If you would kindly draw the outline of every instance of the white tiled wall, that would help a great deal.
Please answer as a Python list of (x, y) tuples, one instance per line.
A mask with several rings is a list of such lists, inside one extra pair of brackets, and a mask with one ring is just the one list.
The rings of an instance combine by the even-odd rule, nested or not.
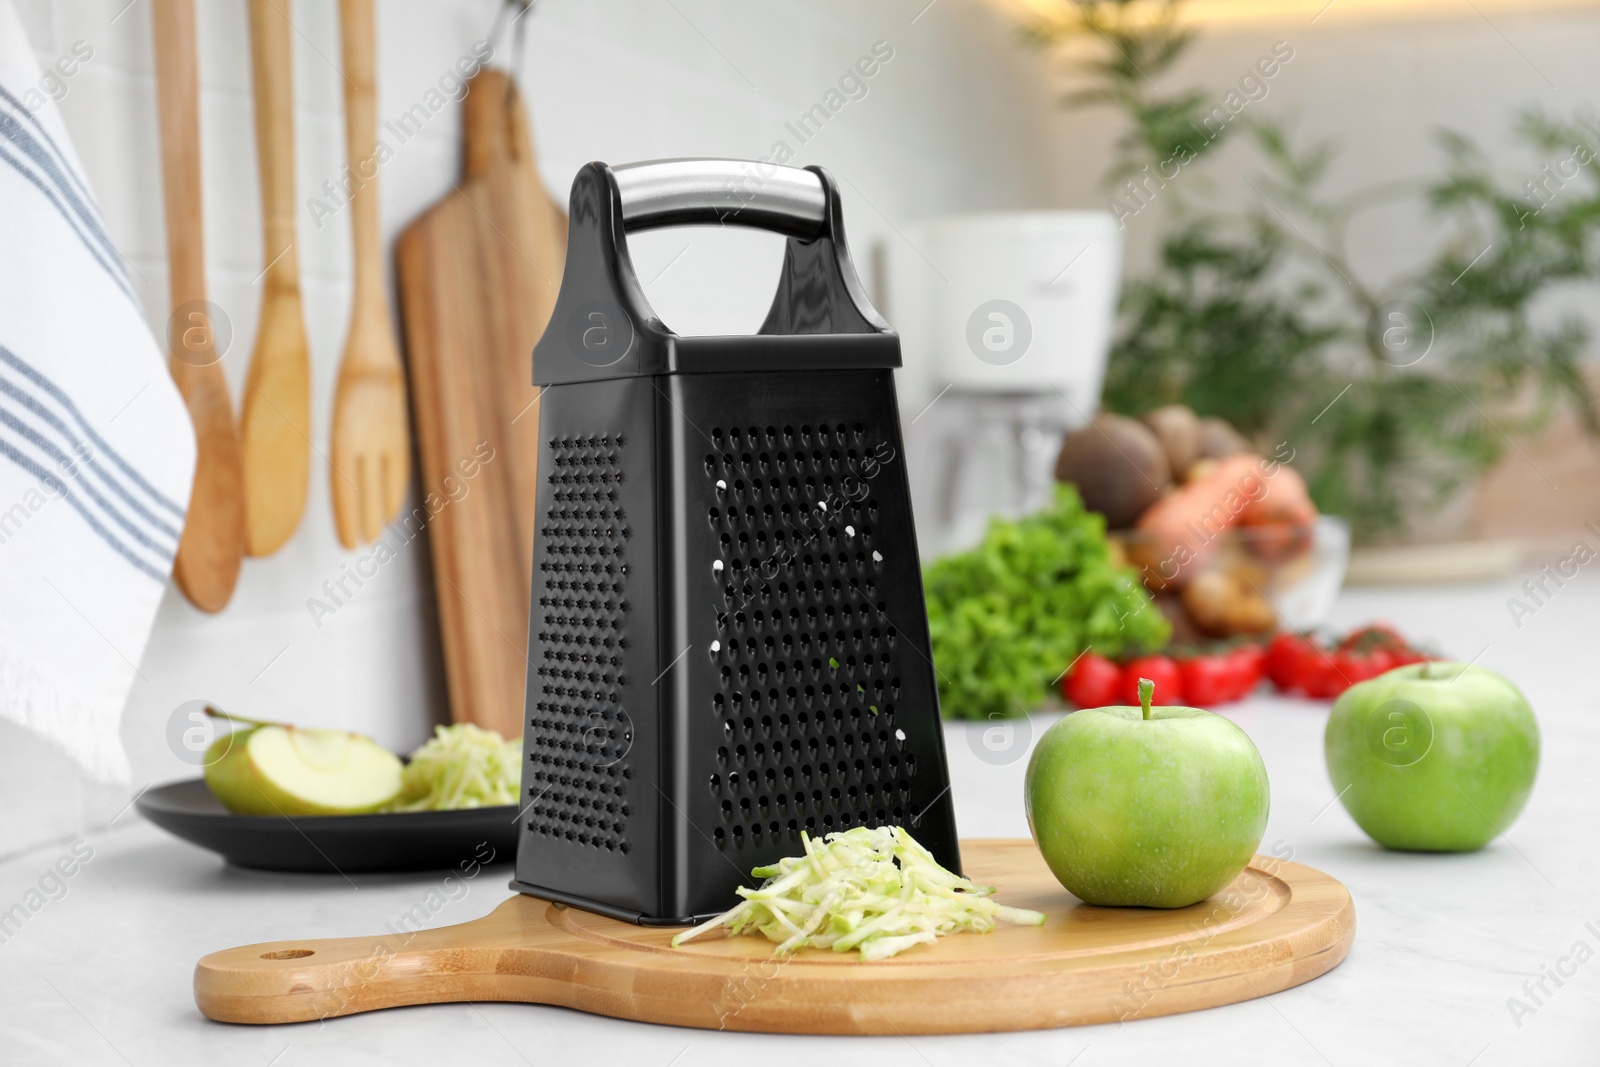
[[(702, 0), (543, 0), (529, 21), (520, 73), (547, 187), (563, 203), (572, 172), (584, 162), (690, 155), (760, 157), (785, 138), (799, 164), (824, 163), (845, 180), (846, 218), (860, 256), (917, 215), (958, 209), (1032, 206), (1049, 199), (1051, 157), (1036, 135), (1049, 108), (1042, 60), (1017, 50), (1011, 26), (976, 0), (941, 0), (919, 17), (926, 0), (887, 3)], [(176, 705), (200, 696), (245, 713), (345, 726), (402, 749), (418, 743), (445, 708), (426, 541), (419, 539), (318, 630), (305, 603), (349, 558), (335, 541), (324, 463), (315, 463), (308, 511), (295, 539), (271, 559), (248, 561), (233, 602), (220, 617), (203, 616), (174, 592), (165, 602), (122, 727), (138, 786), (194, 773), (167, 750), (164, 725)], [(162, 328), (168, 308), (149, 6), (142, 0), (15, 0), (41, 65), (48, 66), (82, 40), (94, 54), (67, 82), (61, 107), (118, 245), (132, 264), (153, 327)], [(244, 0), (199, 0), (208, 286), (231, 320), (234, 341), (223, 362), (238, 395), (256, 326), (262, 259)], [(763, 234), (667, 230), (634, 241), (637, 268), (663, 318), (683, 332), (748, 331), (760, 322), (775, 282), (782, 241)], [(107, 821), (123, 807), (130, 791), (83, 784), (66, 760), (13, 729), (0, 727), (0, 854)], [(405, 112), (486, 34), (498, 5), (491, 0), (378, 0), (380, 120)], [(304, 200), (343, 164), (337, 5), (330, 0), (294, 0), (298, 183)], [(316, 228), (308, 210), (299, 215), (299, 247), (315, 376), (313, 409), (318, 447), (326, 448), (330, 403), (350, 297), (348, 221), (341, 215)], [(459, 127), (454, 106), (434, 117), (380, 172), (384, 227), (390, 236), (448, 189), (459, 168)], [(851, 102), (804, 147), (783, 130), (880, 39), (895, 49), (862, 98)]]

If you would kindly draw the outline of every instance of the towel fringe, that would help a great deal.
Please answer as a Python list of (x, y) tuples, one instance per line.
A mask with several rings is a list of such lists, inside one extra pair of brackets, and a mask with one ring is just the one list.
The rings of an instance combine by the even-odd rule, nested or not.
[(104, 699), (79, 697), (62, 685), (49, 683), (36, 667), (0, 652), (0, 718), (32, 731), (73, 760), (90, 777), (101, 783), (124, 785), (131, 781), (131, 767), (120, 737), (120, 711), (109, 713)]

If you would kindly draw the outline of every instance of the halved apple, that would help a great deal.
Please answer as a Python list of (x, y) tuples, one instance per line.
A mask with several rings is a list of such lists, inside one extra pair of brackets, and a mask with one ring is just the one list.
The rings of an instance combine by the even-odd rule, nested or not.
[(217, 738), (208, 752), (204, 777), (210, 790), (229, 810), (242, 815), (334, 815), (373, 812), (391, 802), (400, 793), (402, 764), (398, 757), (368, 738), (341, 731), (261, 724)]

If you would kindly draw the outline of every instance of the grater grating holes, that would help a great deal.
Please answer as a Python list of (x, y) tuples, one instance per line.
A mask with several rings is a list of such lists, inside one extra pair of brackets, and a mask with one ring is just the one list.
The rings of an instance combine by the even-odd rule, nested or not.
[(713, 427), (704, 466), (712, 504), (706, 511), (721, 557), (708, 569), (719, 596), (714, 605), (717, 638), (710, 651), (719, 685), (710, 710), (721, 721), (723, 741), (707, 785), (722, 819), (712, 835), (719, 847), (738, 847), (805, 831), (815, 833), (905, 819), (916, 765), (893, 721), (901, 683), (895, 669), (899, 634), (885, 616), (877, 585), (883, 566), (882, 550), (874, 548), (875, 497), (850, 500), (843, 487), (875, 445), (861, 424), (804, 424), (798, 427)]
[(537, 699), (533, 701), (524, 744), (531, 767), (529, 832), (602, 850), (627, 852), (628, 784), (633, 774), (625, 757), (632, 742), (632, 723), (622, 703), (626, 633), (626, 543), (631, 534), (616, 488), (624, 478), (622, 436), (602, 436), (550, 440), (547, 480), (553, 487), (552, 502), (538, 530), (541, 563), (537, 654), (531, 668), (537, 681)]

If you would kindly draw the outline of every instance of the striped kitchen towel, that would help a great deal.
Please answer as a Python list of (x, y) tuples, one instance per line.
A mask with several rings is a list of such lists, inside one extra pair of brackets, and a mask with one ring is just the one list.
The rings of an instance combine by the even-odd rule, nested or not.
[(118, 726), (174, 562), (196, 457), (192, 425), (136, 296), (149, 284), (117, 253), (10, 1), (0, 0), (0, 717), (21, 724), (57, 744), (98, 780), (125, 781), (130, 773)]

